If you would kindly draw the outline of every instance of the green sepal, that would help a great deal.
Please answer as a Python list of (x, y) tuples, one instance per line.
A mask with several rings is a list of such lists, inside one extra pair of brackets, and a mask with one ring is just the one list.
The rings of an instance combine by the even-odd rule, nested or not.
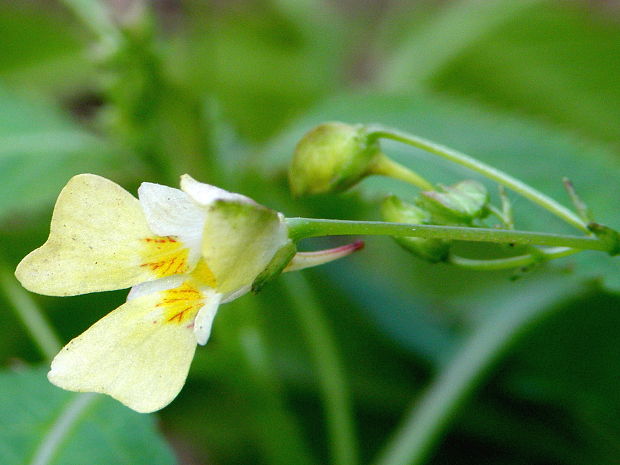
[(613, 229), (603, 225), (595, 222), (588, 223), (588, 229), (593, 233), (600, 239), (609, 244), (609, 249), (608, 253), (612, 256), (620, 255), (620, 233)]
[(485, 187), (477, 181), (471, 180), (465, 180), (451, 186), (440, 186), (443, 192), (435, 191), (423, 191), (417, 201), (418, 206), (430, 213), (435, 224), (471, 224), (474, 219), (485, 216), (488, 212), (487, 207), (489, 200), (489, 195)]
[(251, 201), (229, 200), (216, 200), (209, 208), (204, 225), (201, 248), (202, 257), (214, 275), (216, 282), (216, 290), (224, 294), (237, 290), (252, 283), (265, 269), (279, 250), (290, 241), (287, 228), (277, 212)]
[(251, 289), (252, 293), (257, 293), (269, 282), (281, 274), (287, 265), (288, 265), (295, 255), (297, 251), (295, 244), (291, 239), (286, 244), (277, 251), (267, 266), (256, 278), (252, 284)]
[[(413, 237), (394, 237), (393, 239), (403, 248), (419, 258), (428, 262), (435, 263), (445, 261), (448, 257), (451, 242), (440, 239), (429, 239)], [(404, 201), (393, 195), (386, 198), (383, 202), (381, 206), (382, 215), (385, 221), (393, 222), (419, 224), (430, 224), (432, 219), (430, 214), (424, 210), (410, 203)]]

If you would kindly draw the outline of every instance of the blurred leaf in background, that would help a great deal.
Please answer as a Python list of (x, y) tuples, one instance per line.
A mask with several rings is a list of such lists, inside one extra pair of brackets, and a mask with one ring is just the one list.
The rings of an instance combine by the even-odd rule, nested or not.
[(168, 465), (175, 461), (169, 446), (159, 438), (155, 431), (153, 418), (132, 412), (108, 398), (91, 394), (76, 394), (54, 388), (45, 377), (46, 369), (20, 369), (13, 371), (4, 370), (0, 375), (0, 388), (3, 396), (0, 403), (3, 437), (0, 443), (0, 460), (7, 465), (29, 463), (38, 464), (103, 463), (109, 464)]

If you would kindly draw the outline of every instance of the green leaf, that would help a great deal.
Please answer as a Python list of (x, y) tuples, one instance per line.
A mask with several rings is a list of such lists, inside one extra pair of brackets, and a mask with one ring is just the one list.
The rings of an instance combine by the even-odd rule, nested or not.
[[(472, 2), (468, 0), (460, 0), (441, 5), (429, 20), (421, 24), (408, 22), (406, 26), (407, 33), (400, 43), (386, 47), (394, 50), (388, 57), (379, 77), (383, 87), (392, 90), (400, 90), (408, 88), (415, 88), (426, 81), (453, 59), (490, 32), (498, 29), (512, 17), (521, 15), (541, 0), (522, 0), (518, 2), (507, 0), (496, 0), (485, 2)], [(396, 20), (395, 16), (405, 13), (396, 8), (390, 20)]]
[(46, 369), (39, 368), (0, 372), (0, 417), (5, 426), (0, 431), (0, 463), (7, 465), (35, 464), (41, 465), (92, 464), (123, 465), (170, 465), (176, 462), (171, 450), (155, 429), (154, 417), (134, 412), (110, 398), (102, 395), (73, 393), (59, 389), (48, 382), (45, 375)]
[(543, 2), (528, 12), (504, 23), (503, 27), (483, 37), (457, 57), (432, 79), (431, 87), (452, 94), (473, 97), (497, 107), (511, 108), (558, 123), (588, 136), (616, 142), (620, 140), (617, 128), (620, 117), (620, 87), (617, 83), (616, 65), (620, 51), (620, 28), (612, 15), (605, 15), (606, 5), (597, 6), (583, 2)]
[[(379, 123), (413, 133), (464, 152), (519, 178), (568, 206), (568, 196), (564, 190), (562, 177), (571, 178), (578, 193), (593, 212), (596, 221), (616, 229), (620, 227), (620, 212), (617, 205), (620, 194), (620, 164), (611, 152), (594, 142), (576, 138), (566, 133), (529, 120), (491, 111), (464, 101), (456, 101), (423, 94), (409, 96), (401, 95), (354, 94), (336, 97), (317, 107), (266, 147), (261, 158), (266, 174), (284, 170), (297, 140), (310, 128), (323, 121), (339, 120), (350, 123)], [(468, 177), (483, 180), (465, 169), (450, 164), (419, 150), (400, 144), (385, 142), (382, 147), (386, 153), (433, 181), (447, 184)], [(602, 253), (586, 252), (555, 262), (551, 265), (574, 270), (584, 280), (601, 279), (609, 290), (620, 291), (620, 277), (617, 260)], [(561, 221), (526, 201), (510, 193), (515, 213), (516, 228), (521, 229), (575, 233)], [(408, 185), (384, 178), (373, 178), (363, 182), (357, 190), (373, 201), (377, 201), (387, 193), (393, 193), (404, 198), (413, 198), (415, 190)], [(484, 180), (486, 187), (497, 203), (497, 186)]]
[(58, 109), (51, 104), (31, 101), (11, 93), (0, 87), (0, 217), (15, 210), (35, 207), (52, 201), (70, 177), (81, 172), (99, 172), (107, 170), (116, 162), (110, 154), (110, 149), (102, 140), (76, 125)]
[(489, 199), (489, 196), (485, 188), (480, 183), (470, 180), (464, 180), (452, 186), (447, 186), (439, 185), (440, 191), (431, 191), (423, 192), (417, 201), (418, 205), (430, 212), (437, 224), (457, 224), (461, 222), (469, 225), (476, 218), (483, 216)]
[[(620, 453), (620, 379), (615, 361), (620, 358), (620, 346), (617, 342), (617, 333), (620, 326), (619, 297), (602, 293), (592, 293), (573, 303), (535, 329), (529, 337), (520, 344), (512, 355), (512, 370), (502, 379), (502, 390), (512, 397), (532, 404), (537, 409), (555, 410), (555, 417), (559, 418), (558, 411), (566, 417), (565, 426), (571, 437), (571, 452), (587, 451), (589, 460), (578, 463), (614, 463)], [(539, 419), (545, 418), (544, 424), (547, 429), (554, 429), (549, 422), (550, 418), (537, 415)]]

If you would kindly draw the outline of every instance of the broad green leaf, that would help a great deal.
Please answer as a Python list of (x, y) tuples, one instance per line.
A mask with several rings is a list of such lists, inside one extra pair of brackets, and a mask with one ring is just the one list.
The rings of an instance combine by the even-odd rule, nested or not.
[(108, 397), (101, 395), (73, 393), (59, 389), (48, 382), (45, 375), (46, 369), (24, 369), (16, 371), (0, 371), (0, 463), (7, 465), (35, 464), (40, 465), (95, 464), (118, 465), (171, 465), (177, 463), (171, 450), (156, 430), (153, 416), (136, 413)]
[(111, 167), (115, 161), (111, 155), (111, 149), (100, 139), (73, 122), (58, 109), (50, 104), (22, 98), (0, 87), (0, 217), (14, 211), (33, 208), (55, 199), (60, 189), (72, 175), (82, 172), (102, 172)]
[(323, 271), (347, 296), (352, 304), (370, 316), (371, 323), (382, 332), (390, 334), (398, 346), (427, 360), (438, 362), (454, 349), (455, 335), (443, 326), (443, 318), (438, 315), (433, 315), (432, 306), (427, 296), (416, 295), (400, 283), (390, 281), (379, 266), (366, 266), (361, 263), (365, 258), (377, 263), (368, 256), (356, 259), (355, 263), (345, 262), (335, 263)]
[[(576, 137), (541, 124), (488, 110), (464, 101), (454, 101), (421, 94), (412, 96), (367, 94), (339, 96), (316, 108), (286, 131), (264, 150), (261, 161), (266, 173), (275, 173), (285, 169), (297, 140), (314, 125), (327, 120), (339, 120), (351, 123), (379, 123), (413, 133), (464, 152), (524, 180), (569, 207), (568, 197), (563, 188), (562, 178), (566, 176), (572, 180), (578, 192), (593, 211), (597, 221), (615, 228), (620, 228), (620, 213), (617, 206), (620, 195), (620, 164), (611, 152), (594, 142)], [(433, 181), (447, 184), (469, 178), (484, 180), (464, 169), (454, 166), (421, 151), (401, 144), (383, 143), (384, 152), (413, 168)], [(598, 252), (586, 252), (555, 262), (551, 265), (573, 270), (584, 279), (601, 279), (609, 289), (620, 291), (620, 264), (617, 259)], [(517, 228), (552, 232), (577, 233), (546, 212), (511, 193), (510, 197), (514, 203)], [(402, 183), (384, 178), (374, 178), (365, 181), (356, 189), (372, 202), (377, 202), (387, 193), (394, 193), (406, 199), (414, 196), (416, 190)], [(497, 193), (497, 185), (484, 181), (490, 193)], [(494, 280), (499, 275), (506, 279), (507, 274), (485, 274), (486, 279)], [(468, 276), (480, 274), (468, 272)], [(437, 265), (437, 271), (444, 266)]]
[[(582, 464), (589, 463), (614, 463), (620, 451), (618, 447), (620, 435), (620, 382), (615, 361), (620, 358), (620, 347), (617, 343), (617, 333), (620, 326), (619, 297), (591, 292), (558, 311), (536, 328), (515, 347), (509, 358), (510, 369), (499, 373), (491, 383), (498, 391), (492, 396), (481, 396), (475, 404), (465, 409), (460, 422), (467, 433), (495, 446), (505, 448), (514, 453), (532, 456), (526, 463)], [(503, 399), (510, 398), (511, 402), (498, 402), (498, 396)], [(536, 455), (547, 460), (532, 460)]]
[(419, 464), (426, 463), (450, 421), (479, 386), (491, 369), (512, 346), (535, 323), (548, 317), (561, 308), (557, 303), (570, 301), (584, 289), (561, 276), (556, 276), (554, 280), (559, 281), (552, 292), (549, 292), (549, 282), (542, 279), (535, 281), (526, 298), (518, 299), (507, 293), (486, 299), (486, 304), (494, 309), (485, 319), (458, 348), (438, 376), (433, 379), (429, 387), (413, 404), (408, 413), (404, 415), (405, 423), (400, 426), (392, 439), (381, 453), (377, 463), (388, 464), (397, 464), (404, 463)]
[(620, 28), (618, 22), (605, 13), (605, 6), (576, 2), (545, 2), (505, 23), (502, 27), (482, 38), (445, 66), (431, 81), (431, 87), (446, 93), (473, 97), (497, 107), (516, 109), (568, 127), (581, 134), (616, 142), (620, 140), (617, 129), (620, 118), (620, 87), (617, 83), (617, 69), (620, 52)]
[[(516, 2), (509, 0), (495, 0), (483, 2), (473, 2), (469, 0), (459, 0), (440, 5), (426, 22), (412, 24), (409, 22), (406, 35), (394, 48), (386, 53), (387, 57), (379, 78), (384, 88), (394, 90), (415, 88), (423, 84), (439, 70), (469, 47), (494, 30), (499, 28), (513, 16), (519, 16), (542, 0), (523, 0)], [(402, 15), (401, 8), (395, 8), (395, 13)]]

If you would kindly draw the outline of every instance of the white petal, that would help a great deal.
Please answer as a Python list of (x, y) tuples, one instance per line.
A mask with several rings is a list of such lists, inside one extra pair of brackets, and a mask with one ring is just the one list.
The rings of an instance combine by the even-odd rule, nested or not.
[(203, 291), (206, 297), (206, 303), (199, 311), (194, 322), (194, 332), (198, 344), (205, 345), (210, 336), (213, 321), (216, 314), (222, 298), (222, 294), (203, 289)]
[(199, 255), (200, 241), (205, 219), (205, 210), (196, 205), (187, 194), (180, 190), (163, 185), (144, 182), (138, 190), (139, 200), (150, 228), (155, 234), (162, 236), (176, 236), (189, 246), (192, 264), (196, 261)]
[(146, 282), (138, 284), (132, 287), (127, 297), (127, 301), (129, 301), (139, 297), (174, 288), (180, 286), (183, 282), (187, 280), (187, 275), (173, 275), (167, 277), (161, 278), (154, 281)]
[(203, 207), (207, 207), (218, 200), (229, 200), (255, 204), (253, 200), (240, 194), (230, 192), (220, 188), (204, 183), (199, 182), (195, 180), (187, 174), (181, 175), (181, 189), (195, 202)]

